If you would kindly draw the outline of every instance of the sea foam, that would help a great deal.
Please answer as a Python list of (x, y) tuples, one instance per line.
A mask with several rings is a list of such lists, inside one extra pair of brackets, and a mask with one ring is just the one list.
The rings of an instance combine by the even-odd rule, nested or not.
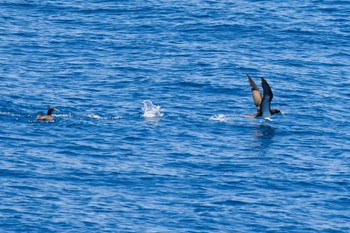
[(228, 117), (223, 114), (219, 114), (217, 115), (212, 116), (208, 119), (214, 121), (224, 122), (228, 121)]

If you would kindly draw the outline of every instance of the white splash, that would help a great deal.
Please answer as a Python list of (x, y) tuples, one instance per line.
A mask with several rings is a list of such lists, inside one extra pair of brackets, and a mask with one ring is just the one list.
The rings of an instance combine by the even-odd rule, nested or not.
[(159, 105), (154, 105), (150, 100), (146, 100), (144, 101), (143, 102), (144, 106), (142, 108), (143, 113), (142, 117), (147, 118), (158, 118), (163, 116), (162, 110), (163, 111)]
[(228, 117), (223, 114), (219, 114), (217, 115), (212, 116), (208, 119), (210, 120), (222, 122), (224, 122), (228, 121)]

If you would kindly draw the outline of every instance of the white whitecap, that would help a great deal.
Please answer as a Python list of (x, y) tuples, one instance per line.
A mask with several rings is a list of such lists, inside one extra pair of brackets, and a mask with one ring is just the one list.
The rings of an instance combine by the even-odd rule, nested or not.
[(208, 119), (210, 120), (222, 122), (224, 122), (228, 121), (228, 117), (223, 114), (219, 114), (217, 115), (212, 116)]
[(10, 112), (0, 112), (0, 115), (7, 116), (12, 116), (19, 117), (20, 115), (19, 114), (15, 114)]
[(122, 119), (124, 118), (121, 116), (112, 116), (107, 119), (115, 120)]
[(147, 118), (158, 118), (163, 116), (162, 110), (160, 106), (158, 105), (154, 105), (150, 100), (146, 100), (142, 102), (144, 104), (142, 108), (143, 113), (142, 117)]
[(87, 114), (86, 117), (99, 120), (116, 120), (124, 118), (121, 116), (101, 116), (94, 114)]
[(96, 119), (101, 119), (104, 118), (100, 116), (95, 114), (87, 114), (88, 119), (89, 118)]
[(72, 116), (69, 112), (68, 114), (53, 114), (54, 116), (66, 118), (72, 118)]

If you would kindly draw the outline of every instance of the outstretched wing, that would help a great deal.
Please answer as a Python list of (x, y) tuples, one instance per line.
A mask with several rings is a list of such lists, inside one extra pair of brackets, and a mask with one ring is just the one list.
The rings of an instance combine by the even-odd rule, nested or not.
[(262, 96), (260, 91), (259, 91), (258, 87), (249, 75), (248, 73), (247, 76), (250, 83), (252, 95), (255, 105), (257, 109), (257, 111), (259, 111), (262, 100)]
[(273, 97), (273, 94), (271, 89), (269, 85), (264, 78), (261, 78), (262, 82), (263, 92), (263, 96), (261, 104), (261, 109), (262, 115), (266, 114), (270, 114), (270, 104)]

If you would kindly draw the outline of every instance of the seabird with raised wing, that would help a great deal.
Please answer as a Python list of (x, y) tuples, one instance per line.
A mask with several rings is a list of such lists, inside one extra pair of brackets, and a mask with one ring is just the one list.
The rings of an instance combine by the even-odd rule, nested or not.
[(256, 113), (250, 115), (246, 115), (245, 117), (252, 118), (261, 117), (261, 116), (265, 119), (270, 120), (270, 116), (276, 114), (280, 114), (284, 115), (279, 109), (273, 108), (271, 110), (270, 105), (273, 98), (273, 94), (271, 89), (269, 85), (265, 79), (261, 77), (263, 90), (263, 94), (262, 96), (260, 91), (258, 87), (248, 73), (247, 75), (248, 79), (250, 83), (252, 95), (257, 111)]

